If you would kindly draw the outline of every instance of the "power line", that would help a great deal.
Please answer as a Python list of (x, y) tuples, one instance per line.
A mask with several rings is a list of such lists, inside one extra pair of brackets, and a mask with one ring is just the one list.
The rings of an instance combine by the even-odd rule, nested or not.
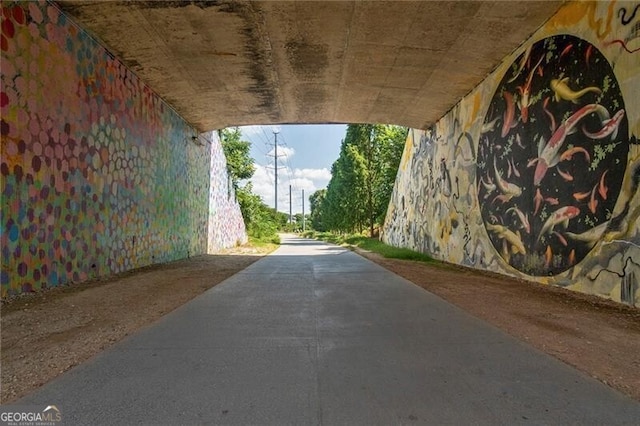
[[(268, 158), (265, 162), (264, 168), (271, 184), (274, 185), (274, 209), (278, 212), (278, 204), (289, 202), (289, 210), (292, 215), (292, 204), (300, 205), (301, 197), (300, 193), (301, 189), (297, 180), (290, 153), (291, 148), (288, 145), (285, 135), (277, 128), (271, 127), (272, 132), (274, 136), (273, 143), (270, 142), (268, 132), (268, 126), (256, 126), (254, 131), (247, 138), (265, 158)], [(292, 195), (288, 201), (283, 193), (287, 189), (278, 188), (278, 184), (285, 184), (286, 180), (291, 187)], [(273, 163), (271, 163), (271, 157), (273, 157)], [(283, 182), (283, 176), (287, 178)]]
[(275, 208), (275, 212), (277, 215), (278, 207), (277, 209), (278, 201), (278, 193), (277, 189), (278, 185), (278, 165), (277, 163), (278, 159), (277, 146), (278, 148), (277, 141), (277, 137), (278, 133), (274, 131), (274, 163), (275, 185), (274, 184), (275, 191), (275, 196), (274, 201), (275, 205), (274, 210)]
[(274, 138), (274, 156), (273, 154), (274, 160), (274, 193), (275, 191), (274, 198), (274, 209), (277, 214), (278, 211), (278, 168), (279, 170), (278, 163), (278, 158), (283, 155), (278, 155), (278, 136), (279, 132), (273, 130)]

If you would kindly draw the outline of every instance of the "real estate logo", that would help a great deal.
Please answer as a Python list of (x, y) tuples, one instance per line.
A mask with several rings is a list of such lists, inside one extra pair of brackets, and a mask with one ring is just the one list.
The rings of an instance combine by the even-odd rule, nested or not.
[(47, 405), (44, 409), (40, 406), (8, 405), (10, 406), (0, 406), (0, 425), (13, 426), (57, 426), (61, 424), (62, 420), (62, 415), (60, 410), (54, 405)]

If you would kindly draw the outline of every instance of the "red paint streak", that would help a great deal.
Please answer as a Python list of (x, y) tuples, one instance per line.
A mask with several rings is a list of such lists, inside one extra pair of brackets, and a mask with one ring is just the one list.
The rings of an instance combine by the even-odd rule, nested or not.
[(572, 49), (573, 45), (574, 44), (570, 44), (564, 48), (559, 57), (559, 59), (563, 59), (561, 58), (566, 55)]
[(573, 177), (570, 173), (566, 172), (564, 172), (558, 168), (557, 169), (557, 170), (560, 175), (565, 181), (570, 182), (568, 181), (573, 181)]
[(608, 170), (606, 170), (602, 175), (599, 182), (598, 191), (603, 200), (607, 199), (608, 188), (605, 184), (604, 181), (606, 173), (607, 175)]
[(629, 49), (624, 41), (619, 39), (615, 39), (606, 44), (609, 44), (607, 45), (616, 44), (620, 44), (627, 52), (631, 54), (636, 52), (640, 51), (640, 47), (633, 50), (629, 50)]
[(595, 193), (597, 186), (596, 184), (591, 192), (590, 200), (588, 204), (589, 210), (594, 214), (596, 213), (597, 205), (598, 205), (598, 201), (595, 197)]
[(506, 103), (506, 109), (504, 114), (503, 125), (501, 135), (504, 139), (508, 133), (512, 126), (512, 123), (515, 116), (515, 105), (513, 97), (514, 96), (510, 93), (506, 91), (502, 93)]
[(546, 97), (543, 103), (543, 110), (548, 117), (549, 117), (551, 121), (550, 128), (552, 132), (555, 132), (556, 128), (556, 123), (555, 118), (551, 112), (547, 109), (550, 99), (550, 97)]
[(566, 247), (568, 244), (567, 240), (565, 239), (563, 235), (558, 232), (554, 231), (554, 233), (558, 238), (558, 239), (562, 245)]

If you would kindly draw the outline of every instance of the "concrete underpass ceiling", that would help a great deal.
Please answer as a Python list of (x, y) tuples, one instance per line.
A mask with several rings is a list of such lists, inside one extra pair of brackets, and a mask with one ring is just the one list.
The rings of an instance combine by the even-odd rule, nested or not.
[(559, 8), (563, 1), (391, 1), (387, 2), (337, 1), (115, 1), (58, 1), (59, 6), (127, 65), (200, 132), (235, 125), (285, 123), (393, 123), (418, 128), (427, 128), (441, 117)]

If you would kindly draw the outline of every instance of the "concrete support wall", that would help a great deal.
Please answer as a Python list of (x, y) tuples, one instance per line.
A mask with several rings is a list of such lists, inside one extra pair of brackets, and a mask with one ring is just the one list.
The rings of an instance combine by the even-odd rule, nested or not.
[(214, 131), (208, 134), (208, 140), (213, 141), (212, 146), (210, 168), (212, 172), (209, 195), (208, 230), (208, 253), (214, 253), (223, 248), (227, 248), (246, 243), (248, 240), (242, 215), (238, 204), (236, 200), (233, 186), (226, 172), (226, 161), (218, 134)]
[[(215, 134), (202, 136), (194, 143), (195, 131), (132, 72), (52, 5), (44, 2), (3, 3), (1, 33), (2, 73), (0, 100), (2, 157), (1, 170), (2, 209), (0, 218), (2, 249), (2, 296), (101, 277), (156, 263), (171, 261), (244, 241), (246, 237), (239, 209), (233, 197), (227, 195), (227, 179), (222, 150)], [(220, 188), (224, 188), (225, 197), (219, 197)]]
[(640, 35), (638, 2), (579, 2), (567, 4), (476, 88), (430, 129), (410, 131), (382, 235), (384, 242), (425, 252), (441, 260), (567, 288), (640, 306), (640, 191)]

